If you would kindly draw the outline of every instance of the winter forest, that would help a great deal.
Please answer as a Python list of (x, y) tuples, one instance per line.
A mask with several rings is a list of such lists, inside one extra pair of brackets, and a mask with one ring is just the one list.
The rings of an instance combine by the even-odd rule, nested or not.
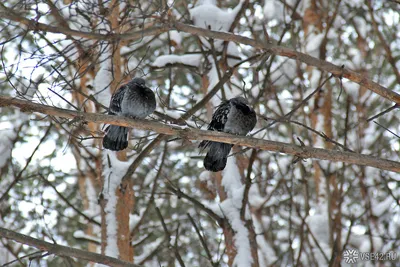
[[(122, 0), (8, 0), (0, 3), (0, 266), (75, 266), (210, 267), (223, 266), (246, 267), (282, 266), (400, 266), (400, 121), (396, 114), (400, 105), (400, 0), (194, 0), (156, 0), (144, 1)], [(116, 90), (136, 77), (144, 79), (147, 87), (154, 91), (157, 107), (152, 114), (143, 119), (108, 114), (111, 97)], [(213, 114), (221, 102), (238, 96), (244, 97), (257, 114), (257, 124), (247, 136), (207, 130)], [(198, 147), (202, 139), (233, 145), (224, 171), (208, 172), (203, 165), (204, 154)], [(103, 138), (108, 124), (130, 127), (127, 149), (116, 152), (103, 148)], [(391, 254), (395, 257), (371, 261), (349, 260), (349, 252)]]

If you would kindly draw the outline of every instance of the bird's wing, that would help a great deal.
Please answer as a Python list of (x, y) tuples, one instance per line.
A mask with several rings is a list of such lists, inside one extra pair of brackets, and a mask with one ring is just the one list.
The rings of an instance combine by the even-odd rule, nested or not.
[[(208, 130), (215, 131), (223, 131), (228, 118), (228, 115), (230, 111), (231, 106), (229, 101), (224, 101), (218, 106), (217, 110), (213, 114), (211, 122), (208, 127)], [(208, 147), (209, 146), (211, 141), (207, 140), (204, 140), (199, 144), (199, 148), (201, 148), (201, 151)]]
[(208, 130), (219, 131), (223, 131), (224, 129), (224, 127), (227, 121), (229, 112), (230, 112), (231, 106), (229, 101), (224, 101), (219, 105), (217, 109), (214, 113), (212, 117), (212, 120), (208, 128)]
[(123, 100), (125, 92), (126, 92), (127, 88), (127, 86), (126, 85), (122, 85), (122, 86), (118, 88), (114, 94), (112, 95), (109, 108), (109, 115), (115, 115), (120, 113), (121, 111), (122, 100)]

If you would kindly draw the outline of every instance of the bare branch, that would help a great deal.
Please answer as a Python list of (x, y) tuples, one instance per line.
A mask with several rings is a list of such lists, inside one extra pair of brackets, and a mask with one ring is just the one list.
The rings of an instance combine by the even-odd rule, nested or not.
[(47, 251), (52, 254), (55, 254), (61, 256), (73, 257), (85, 260), (92, 262), (100, 263), (115, 267), (140, 267), (140, 265), (130, 263), (110, 257), (99, 254), (65, 246), (59, 245), (54, 244), (37, 239), (0, 227), (0, 236), (9, 239), (13, 240), (17, 242), (38, 248), (42, 251)]
[(326, 61), (321, 60), (306, 54), (281, 46), (276, 45), (269, 43), (262, 43), (253, 39), (234, 34), (223, 32), (214, 31), (207, 29), (200, 28), (175, 21), (170, 21), (168, 22), (164, 22), (169, 24), (171, 28), (181, 31), (186, 32), (200, 36), (236, 42), (248, 45), (258, 49), (265, 50), (271, 53), (290, 58), (295, 59), (333, 74), (335, 77), (344, 77), (365, 87), (379, 95), (395, 103), (400, 104), (400, 95), (374, 82), (361, 74), (342, 67), (343, 66), (338, 66)]
[(181, 127), (173, 125), (166, 125), (158, 122), (145, 120), (133, 119), (122, 117), (92, 113), (88, 113), (73, 111), (35, 103), (6, 96), (0, 96), (0, 107), (5, 106), (15, 106), (21, 108), (22, 112), (33, 111), (50, 115), (89, 122), (104, 123), (129, 127), (144, 130), (150, 130), (161, 134), (177, 136), (189, 140), (207, 140), (227, 143), (265, 150), (288, 154), (304, 159), (311, 158), (336, 162), (341, 162), (373, 167), (384, 170), (396, 172), (400, 172), (400, 163), (395, 161), (388, 160), (369, 155), (325, 149), (301, 146), (279, 142), (265, 140), (213, 131), (208, 131)]

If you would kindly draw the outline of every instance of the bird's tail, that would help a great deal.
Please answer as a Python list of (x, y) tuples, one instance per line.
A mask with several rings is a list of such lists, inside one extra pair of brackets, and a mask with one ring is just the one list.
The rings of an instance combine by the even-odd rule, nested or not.
[(110, 150), (115, 151), (119, 151), (124, 149), (127, 148), (128, 144), (128, 140), (127, 136), (128, 132), (128, 128), (120, 126), (110, 125), (109, 125), (106, 130), (107, 132), (103, 139), (103, 147)]
[(204, 159), (204, 166), (207, 170), (211, 171), (216, 172), (223, 170), (225, 167), (227, 162), (227, 158), (233, 145), (231, 144), (222, 143), (218, 142), (210, 142), (209, 146), (209, 150), (205, 158)]

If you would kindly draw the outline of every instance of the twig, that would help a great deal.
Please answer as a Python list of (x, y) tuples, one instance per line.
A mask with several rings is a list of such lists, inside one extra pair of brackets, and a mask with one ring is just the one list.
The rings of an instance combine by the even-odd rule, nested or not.
[(400, 107), (398, 104), (394, 104), (392, 107), (388, 108), (385, 110), (367, 119), (366, 121), (369, 122), (389, 112), (395, 109)]
[(133, 264), (128, 262), (117, 259), (107, 256), (74, 248), (50, 243), (37, 239), (0, 227), (0, 236), (9, 239), (13, 240), (20, 243), (35, 247), (42, 251), (46, 251), (51, 254), (55, 254), (61, 256), (73, 257), (85, 260), (92, 262), (100, 263), (115, 267), (140, 267), (140, 265)]
[(174, 188), (172, 185), (167, 184), (166, 187), (169, 190), (173, 193), (179, 198), (183, 198), (188, 200), (189, 201), (197, 207), (198, 207), (204, 211), (211, 217), (218, 222), (219, 226), (223, 224), (223, 218), (220, 217), (210, 209), (194, 198), (184, 193), (179, 189)]
[(91, 222), (99, 226), (101, 226), (101, 223), (98, 222), (92, 218), (88, 216), (75, 207), (72, 203), (68, 202), (70, 201), (62, 195), (51, 182), (46, 179), (43, 175), (39, 174), (39, 177), (42, 178), (43, 181), (53, 189), (62, 200), (76, 212), (90, 222)]
[(400, 139), (400, 136), (389, 129), (381, 124), (375, 121), (374, 122), (374, 123), (381, 127), (392, 134), (396, 137)]
[(167, 143), (165, 143), (164, 148), (163, 154), (161, 160), (161, 162), (157, 171), (157, 173), (153, 181), (153, 184), (150, 198), (146, 206), (146, 208), (141, 217), (134, 228), (131, 232), (130, 235), (130, 239), (132, 240), (134, 236), (138, 231), (140, 226), (148, 212), (149, 212), (151, 205), (153, 205), (154, 200), (154, 196), (158, 185), (158, 180), (161, 175), (163, 166), (165, 162), (167, 151), (167, 147), (168, 149)]
[(3, 194), (0, 198), (0, 203), (3, 201), (8, 194), (9, 192), (17, 183), (22, 177), (23, 172), (24, 172), (30, 163), (33, 157), (49, 134), (52, 127), (52, 123), (47, 129), (44, 135), (40, 140), (38, 144), (35, 148), (30, 157), (28, 158), (24, 167), (17, 175), (13, 181), (7, 188)]
[[(157, 214), (160, 220), (165, 233), (167, 238), (168, 246), (171, 247), (171, 235), (166, 225), (162, 215), (161, 212), (158, 207), (155, 207)], [(174, 252), (175, 256), (179, 262), (182, 267), (185, 267), (185, 265), (180, 255), (177, 244), (178, 234), (178, 230), (177, 228), (177, 233), (175, 237), (176, 238), (174, 248)]]
[(201, 243), (211, 264), (213, 266), (217, 266), (217, 264), (213, 262), (211, 254), (206, 242), (203, 236), (200, 231), (191, 215), (188, 212), (187, 215), (190, 221), (195, 229), (197, 234), (199, 237)]

